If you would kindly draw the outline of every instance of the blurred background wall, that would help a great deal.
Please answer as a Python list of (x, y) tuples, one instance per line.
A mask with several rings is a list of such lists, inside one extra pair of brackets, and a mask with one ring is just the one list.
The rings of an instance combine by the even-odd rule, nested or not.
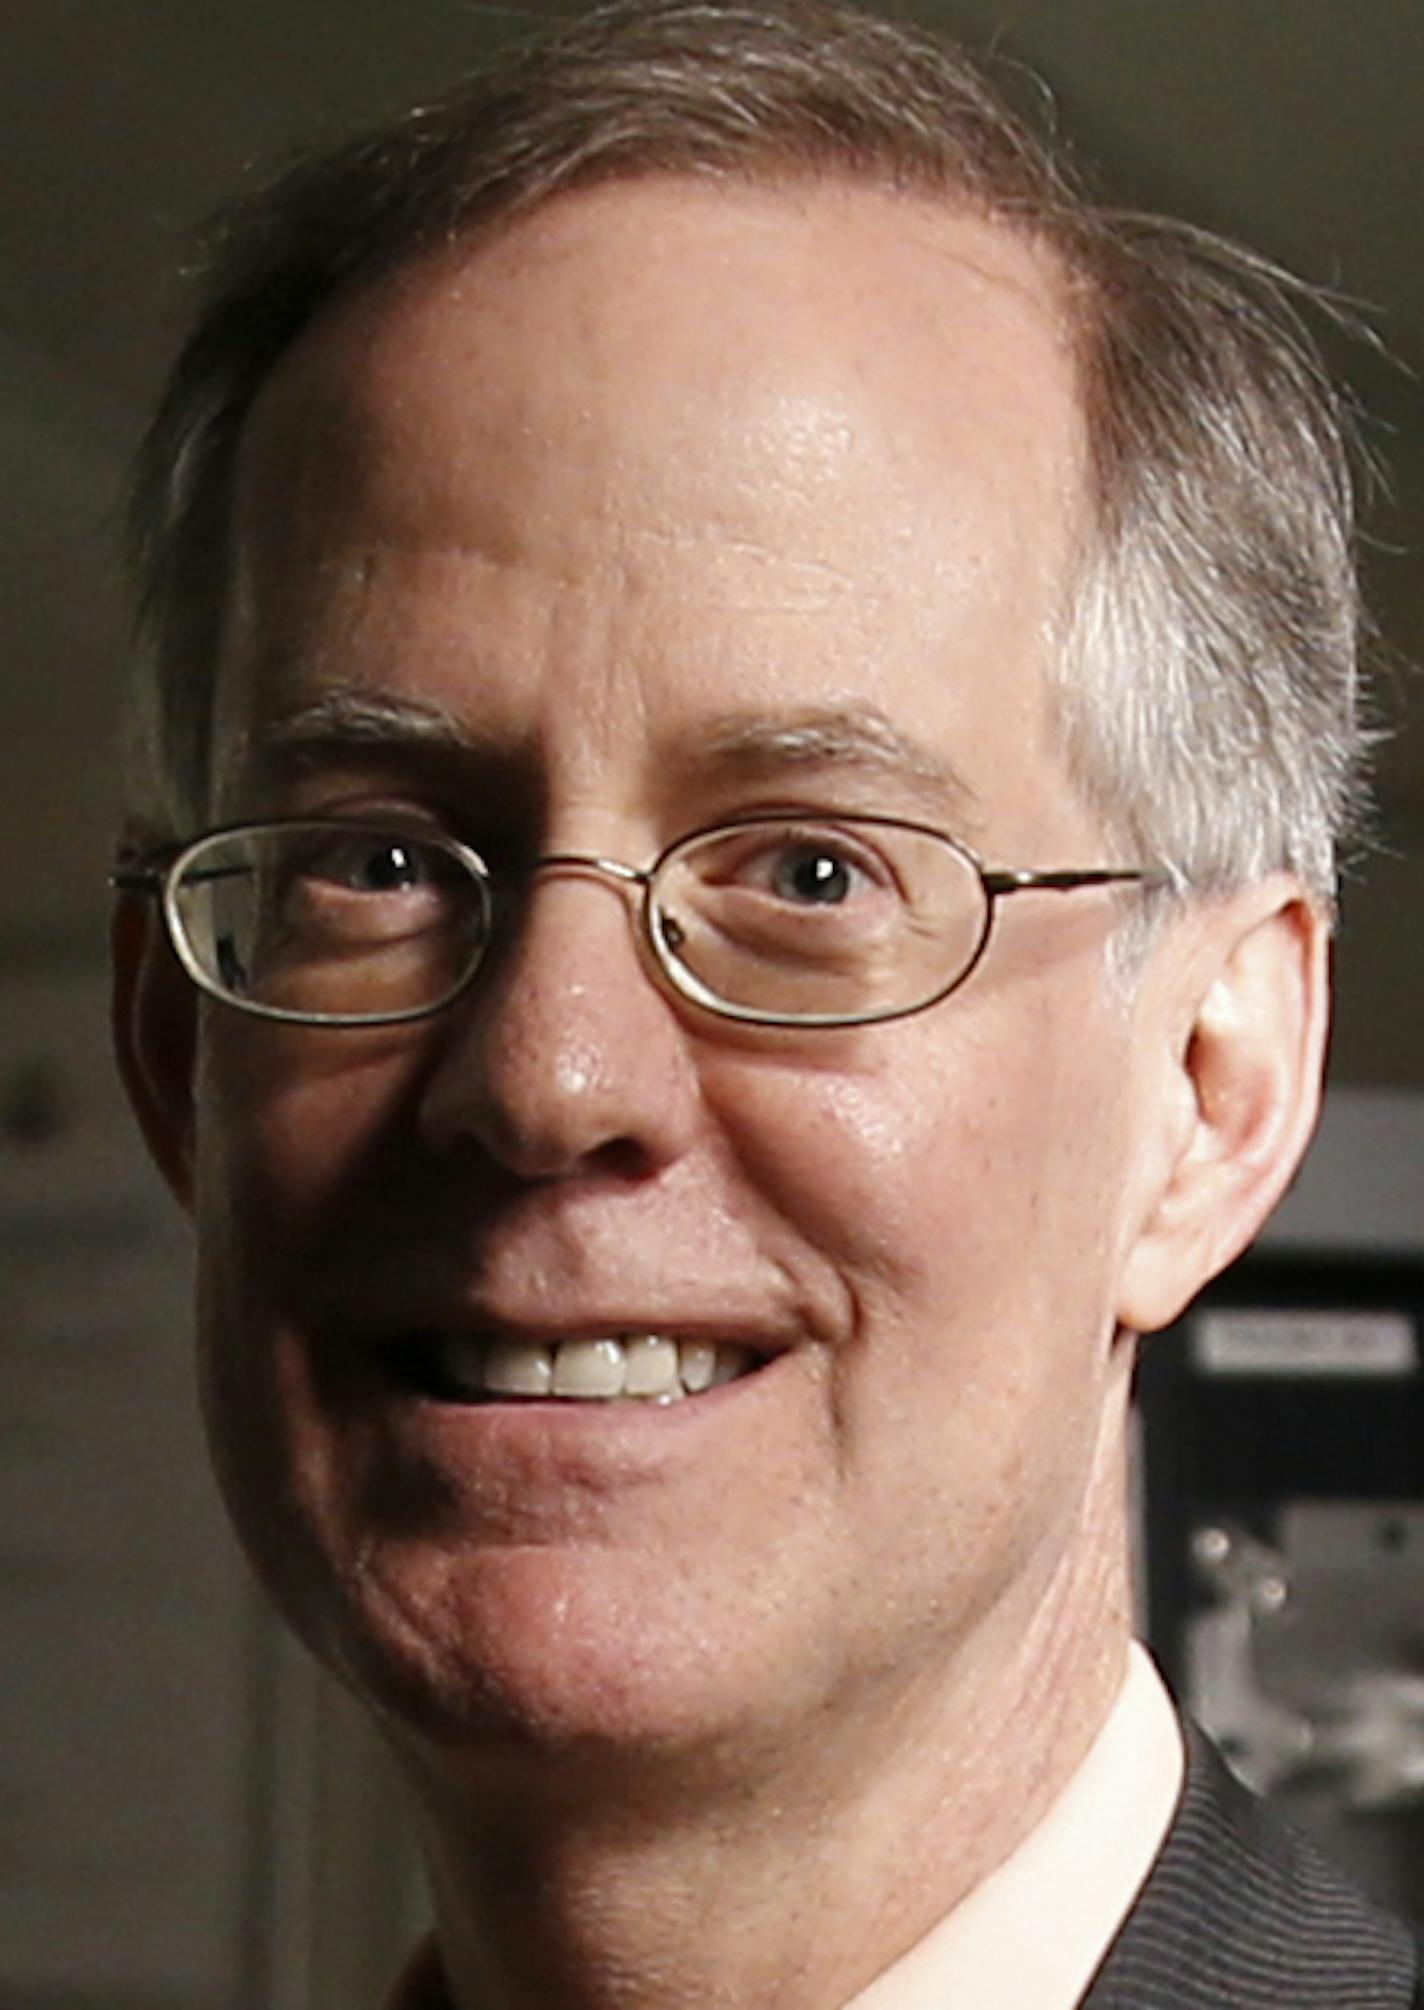
[[(182, 1239), (132, 1145), (107, 1076), (101, 998), (106, 863), (115, 819), (117, 722), (126, 646), (114, 554), (122, 471), (179, 329), (191, 226), (259, 161), (435, 90), (496, 37), (546, 10), (404, 0), (6, 0), (0, 73), (0, 934), (0, 1357), (9, 1394), (0, 1418), (0, 1618), (8, 1677), (0, 1698), (0, 1995), (8, 2010), (277, 2010), (360, 2004), (413, 1908), (384, 1782), (359, 1736), (259, 1620), (213, 1511), (190, 1423)], [(1372, 1104), (1418, 1111), (1424, 1078), (1424, 707), (1406, 661), (1424, 656), (1424, 244), (1424, 7), (1411, 0), (967, 0), (918, 10), (1048, 79), (1064, 126), (1121, 201), (1172, 208), (1235, 234), (1364, 304), (1397, 363), (1356, 344), (1337, 361), (1372, 416), (1369, 439), (1393, 477), (1370, 513), (1369, 568), (1382, 635), (1379, 847), (1346, 888), (1333, 1080)], [(1417, 1192), (1422, 1170), (1405, 1142), (1372, 1171), (1391, 1190)]]

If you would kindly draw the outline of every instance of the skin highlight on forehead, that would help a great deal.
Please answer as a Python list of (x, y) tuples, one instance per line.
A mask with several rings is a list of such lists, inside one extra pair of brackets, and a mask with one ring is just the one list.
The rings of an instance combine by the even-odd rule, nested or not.
[[(943, 652), (945, 684), (925, 705), (877, 698), (880, 745), (796, 737), (727, 749), (744, 772), (837, 763), (907, 782), (907, 809), (965, 830), (963, 786), (944, 788), (957, 678), (993, 651), (970, 631), (944, 649), (946, 609), (973, 604), (976, 623), (1033, 597), (1045, 610), (1033, 646), (1043, 662), (1082, 504), (1076, 378), (1050, 269), (1011, 234), (922, 200), (854, 186), (724, 190), (668, 179), (563, 196), (494, 239), (413, 268), (319, 324), (279, 369), (253, 416), (238, 512), (238, 581), (223, 673), (226, 796), (246, 741), (260, 747), (284, 715), (335, 685), (404, 697), (418, 656), (421, 703), (499, 739), (506, 695), (536, 660), (604, 658), (604, 695), (581, 697), (590, 726), (633, 703), (641, 652), (688, 654), (704, 719), (647, 722), (650, 744), (661, 736), (713, 766), (714, 695), (741, 711), (758, 686), (775, 693), (787, 666), (815, 650), (831, 701), (863, 707), (889, 632), (908, 623), (917, 659)], [(1025, 744), (1049, 730), (1036, 696), (1017, 678), (1000, 680)], [(527, 356), (530, 302), (553, 337)], [(782, 303), (774, 342), (760, 328), (767, 293)], [(1030, 425), (1017, 386), (1025, 375), (1040, 387)], [(265, 500), (277, 485), (284, 499), (279, 537)]]
[[(366, 470), (380, 469), (383, 507), (398, 512), (404, 491), (423, 516), (442, 499), (433, 468), (450, 460), (449, 413), (428, 409), (423, 390), (457, 371), (471, 381), (469, 420), (486, 446), (552, 454), (562, 484), (599, 450), (599, 486), (586, 497), (600, 532), (608, 525), (609, 472), (679, 494), (676, 441), (702, 446), (710, 423), (741, 435), (744, 480), (767, 480), (796, 494), (814, 492), (863, 451), (863, 414), (843, 402), (844, 372), (876, 399), (884, 421), (877, 444), (891, 465), (942, 456), (966, 427), (996, 433), (1003, 453), (1077, 479), (1083, 456), (1072, 341), (1050, 265), (1007, 230), (923, 199), (850, 184), (815, 183), (804, 190), (711, 187), (666, 177), (563, 195), (495, 237), (421, 261), (321, 319), (287, 355), (258, 400), (245, 449), (250, 473), (270, 418), (295, 416), (323, 460), (337, 459), (346, 500), (360, 508)], [(558, 308), (561, 341), (544, 345), (538, 372), (520, 377), (486, 367), (525, 347), (524, 295), (535, 286)], [(1023, 428), (1017, 387), (1025, 376), (1060, 381), (1068, 393), (1054, 427)], [(669, 314), (660, 269), (678, 269), (687, 230), (706, 240), (688, 311)], [(776, 553), (839, 588), (866, 585), (852, 549), (840, 565), (824, 553)], [(768, 353), (755, 300), (759, 278), (782, 293), (788, 341)], [(763, 538), (738, 535), (733, 508), (758, 497), (731, 493), (719, 529), (725, 550), (762, 556)], [(499, 533), (518, 535), (519, 513), (486, 496), (483, 520), (493, 556), (501, 556)], [(634, 355), (643, 360), (633, 407), (603, 395)], [(662, 525), (639, 528), (676, 539), (679, 517), (669, 510)], [(716, 315), (717, 344), (699, 339), (706, 315)], [(926, 408), (922, 390), (939, 378), (946, 390)], [(463, 531), (467, 497), (447, 496)]]

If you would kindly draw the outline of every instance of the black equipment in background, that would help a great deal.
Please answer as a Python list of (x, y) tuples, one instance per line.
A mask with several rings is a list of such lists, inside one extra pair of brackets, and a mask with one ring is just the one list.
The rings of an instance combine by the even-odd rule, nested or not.
[(1312, 1832), (1382, 1900), (1406, 1915), (1424, 1912), (1424, 1261), (1277, 1252), (1250, 1255), (1214, 1285), (1174, 1330), (1146, 1341), (1140, 1378), (1148, 1631), (1154, 1650), (1181, 1702), (1215, 1735), (1240, 1774)]

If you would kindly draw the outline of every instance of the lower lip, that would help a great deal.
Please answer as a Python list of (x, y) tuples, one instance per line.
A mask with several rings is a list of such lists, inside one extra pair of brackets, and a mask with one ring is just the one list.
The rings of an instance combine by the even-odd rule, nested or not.
[(704, 1429), (717, 1429), (742, 1409), (756, 1406), (779, 1384), (799, 1350), (788, 1350), (732, 1381), (668, 1402), (636, 1398), (582, 1399), (499, 1398), (463, 1403), (399, 1391), (391, 1398), (386, 1416), (399, 1441), (443, 1464), (447, 1458), (474, 1463), (497, 1459), (500, 1453), (605, 1458), (623, 1466), (659, 1463), (669, 1455), (686, 1456), (691, 1436)]

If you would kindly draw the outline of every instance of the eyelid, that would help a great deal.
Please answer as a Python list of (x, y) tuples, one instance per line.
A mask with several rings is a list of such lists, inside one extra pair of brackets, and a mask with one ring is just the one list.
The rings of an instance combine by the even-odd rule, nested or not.
[(834, 819), (821, 817), (788, 820), (781, 841), (789, 849), (800, 848), (814, 850), (818, 845), (845, 857), (852, 863), (863, 861), (880, 866), (890, 873), (890, 861), (863, 827), (845, 828)]

